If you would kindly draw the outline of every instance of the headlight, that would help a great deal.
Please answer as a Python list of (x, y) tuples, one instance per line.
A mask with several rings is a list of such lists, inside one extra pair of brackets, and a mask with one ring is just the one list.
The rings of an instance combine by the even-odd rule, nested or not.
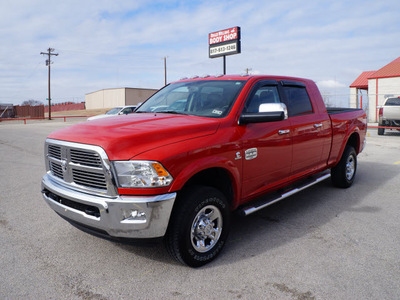
[(158, 187), (169, 186), (173, 180), (172, 176), (168, 172), (160, 163), (153, 161), (114, 161), (113, 163), (117, 176), (118, 182), (118, 186), (123, 188), (154, 187)]

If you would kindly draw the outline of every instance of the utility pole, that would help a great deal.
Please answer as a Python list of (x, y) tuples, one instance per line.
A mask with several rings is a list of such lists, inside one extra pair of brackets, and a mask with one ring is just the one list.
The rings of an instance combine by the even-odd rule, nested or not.
[(245, 71), (246, 71), (246, 75), (249, 75), (249, 71), (252, 71), (252, 68), (246, 68)]
[(49, 116), (49, 120), (51, 120), (51, 99), (50, 80), (50, 67), (52, 63), (51, 58), (52, 55), (57, 56), (58, 56), (58, 53), (53, 53), (55, 49), (51, 48), (48, 48), (47, 51), (49, 52), (42, 52), (39, 54), (44, 55), (48, 55), (48, 59), (46, 61), (46, 66), (48, 66), (48, 98)]
[(164, 59), (164, 67), (165, 81), (165, 85), (167, 85), (167, 67), (166, 62), (167, 56), (166, 56), (162, 59)]

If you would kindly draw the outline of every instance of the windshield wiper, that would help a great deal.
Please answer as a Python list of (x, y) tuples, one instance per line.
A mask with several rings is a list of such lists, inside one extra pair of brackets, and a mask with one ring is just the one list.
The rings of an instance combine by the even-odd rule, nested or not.
[(162, 111), (157, 111), (154, 113), (161, 113), (176, 114), (187, 115), (186, 113), (172, 110), (160, 110)]

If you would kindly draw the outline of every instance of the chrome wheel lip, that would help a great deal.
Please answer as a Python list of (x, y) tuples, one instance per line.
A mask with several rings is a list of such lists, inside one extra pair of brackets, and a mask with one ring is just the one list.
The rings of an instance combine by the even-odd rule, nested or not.
[(200, 210), (196, 215), (193, 221), (190, 234), (191, 243), (193, 247), (196, 251), (200, 253), (204, 253), (212, 249), (217, 243), (221, 235), (223, 226), (222, 214), (219, 208), (214, 205), (207, 205)]
[(346, 162), (345, 175), (347, 180), (350, 181), (354, 177), (356, 165), (355, 158), (353, 155), (351, 155), (347, 158)]

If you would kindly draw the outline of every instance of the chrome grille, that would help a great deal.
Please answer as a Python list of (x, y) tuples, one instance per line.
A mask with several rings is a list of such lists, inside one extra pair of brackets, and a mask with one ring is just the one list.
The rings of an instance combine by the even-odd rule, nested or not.
[(75, 149), (70, 149), (70, 152), (71, 162), (87, 166), (96, 167), (102, 167), (101, 159), (98, 153), (90, 151), (81, 150)]
[(48, 155), (57, 159), (61, 160), (61, 147), (54, 145), (49, 145), (48, 148)]
[(50, 162), (50, 169), (53, 175), (62, 179), (63, 179), (63, 173), (61, 165), (58, 164), (53, 162)]
[(106, 154), (101, 147), (49, 139), (46, 142), (46, 167), (50, 174), (55, 179), (64, 184), (69, 186), (73, 189), (78, 189), (87, 192), (92, 192), (103, 195), (113, 196), (117, 194), (117, 189), (113, 183), (110, 163)]
[(97, 173), (88, 171), (85, 171), (74, 169), (72, 171), (73, 176), (73, 180), (76, 184), (98, 189), (105, 189), (107, 188), (106, 181), (104, 174)]

